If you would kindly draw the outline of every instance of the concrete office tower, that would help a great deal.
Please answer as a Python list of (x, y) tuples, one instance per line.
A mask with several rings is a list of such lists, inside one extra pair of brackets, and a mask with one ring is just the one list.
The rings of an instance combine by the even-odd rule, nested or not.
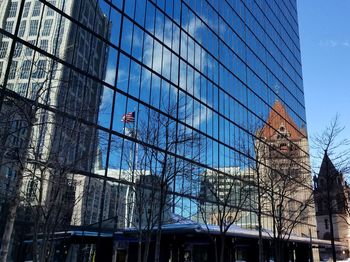
[[(110, 23), (103, 12), (96, 5), (96, 1), (62, 0), (53, 0), (45, 4), (37, 0), (16, 1), (9, 0), (0, 2), (0, 21), (1, 27), (7, 34), (0, 34), (0, 81), (2, 90), (6, 89), (20, 95), (19, 99), (27, 99), (27, 107), (35, 111), (35, 121), (31, 127), (31, 138), (28, 145), (28, 157), (34, 160), (26, 165), (27, 174), (22, 183), (24, 197), (30, 198), (33, 206), (39, 202), (37, 196), (40, 186), (43, 196), (40, 201), (44, 204), (56, 190), (54, 188), (67, 187), (62, 192), (74, 191), (74, 183), (68, 173), (78, 170), (90, 172), (94, 166), (97, 156), (97, 132), (93, 125), (97, 124), (99, 109), (103, 93), (103, 86), (97, 79), (104, 79), (106, 74), (106, 60), (109, 50), (106, 44), (60, 15), (59, 10), (63, 11), (70, 17), (75, 17), (88, 28), (93, 28), (95, 33), (108, 39), (110, 34)], [(18, 165), (7, 166), (3, 160), (1, 167), (1, 177), (6, 176), (8, 180), (13, 180), (15, 176), (10, 176), (5, 174), (15, 174), (18, 170)], [(47, 168), (44, 181), (37, 179), (43, 171), (38, 171), (34, 163), (40, 163)], [(86, 77), (82, 70), (89, 72), (94, 78)], [(22, 130), (25, 135), (29, 127)], [(8, 148), (15, 145), (8, 142)], [(2, 112), (7, 109), (3, 105)], [(8, 172), (9, 167), (14, 170)], [(49, 106), (49, 110), (43, 109)]]

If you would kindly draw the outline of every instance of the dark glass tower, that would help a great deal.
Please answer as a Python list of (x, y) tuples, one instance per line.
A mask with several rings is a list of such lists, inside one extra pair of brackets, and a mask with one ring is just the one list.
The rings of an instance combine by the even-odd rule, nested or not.
[[(307, 178), (296, 188), (300, 195), (288, 195), (283, 217), (290, 218), (295, 206), (305, 202), (311, 189), (304, 98), (296, 0), (180, 0), (87, 0), (2, 0), (0, 4), (0, 110), (7, 110), (9, 101), (19, 99), (35, 108), (36, 119), (24, 132), (31, 132), (31, 140), (22, 144), (25, 149), (31, 143), (30, 156), (49, 168), (44, 174), (48, 181), (64, 181), (49, 187), (41, 186), (41, 182), (23, 179), (21, 187), (30, 200), (19, 205), (49, 205), (52, 193), (64, 188), (64, 193), (56, 204), (63, 205), (65, 224), (97, 229), (121, 230), (145, 223), (145, 213), (162, 212), (160, 224), (173, 224), (179, 219), (218, 226), (220, 209), (227, 205), (227, 220), (243, 228), (255, 230), (261, 216), (261, 227), (272, 231), (274, 215), (267, 204), (259, 213), (258, 203), (271, 203), (267, 193), (276, 189), (266, 185), (267, 178), (274, 172), (291, 177), (290, 170)], [(316, 230), (312, 216), (313, 208), (308, 206), (307, 213), (292, 231), (299, 236)], [(16, 181), (12, 171), (19, 167), (6, 165), (7, 154), (3, 153), (0, 160), (1, 178)], [(35, 179), (34, 165), (26, 164), (26, 171)], [(41, 189), (45, 196), (41, 204), (34, 199)], [(16, 146), (12, 140), (6, 142), (10, 148)], [(1, 195), (0, 203), (7, 203), (5, 196)], [(140, 205), (148, 210), (140, 212)], [(293, 163), (288, 169), (286, 161)], [(256, 162), (262, 166), (258, 171)], [(149, 179), (141, 176), (156, 176)], [(242, 203), (241, 194), (246, 194)]]

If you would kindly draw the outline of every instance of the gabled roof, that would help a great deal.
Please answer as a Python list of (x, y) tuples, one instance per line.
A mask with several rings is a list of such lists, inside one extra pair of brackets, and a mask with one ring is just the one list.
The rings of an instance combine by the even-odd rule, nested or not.
[(277, 131), (280, 127), (282, 125), (283, 125), (285, 129), (289, 132), (291, 136), (290, 137), (291, 140), (298, 140), (302, 138), (303, 136), (301, 132), (298, 132), (299, 128), (287, 112), (285, 108), (279, 100), (276, 100), (273, 106), (273, 108), (270, 112), (267, 120), (267, 124), (263, 127), (261, 134), (261, 136), (267, 138), (265, 139), (270, 139)]
[(332, 176), (336, 177), (335, 176), (339, 175), (339, 173), (329, 157), (327, 151), (325, 151), (325, 152), (320, 169), (319, 175), (321, 176), (325, 176), (327, 175)]

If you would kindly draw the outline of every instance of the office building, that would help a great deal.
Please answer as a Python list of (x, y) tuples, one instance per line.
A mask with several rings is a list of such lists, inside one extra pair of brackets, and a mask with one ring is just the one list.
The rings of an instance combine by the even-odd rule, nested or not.
[[(45, 3), (36, 0), (24, 1), (9, 1), (0, 1), (0, 22), (2, 31), (0, 35), (0, 64), (1, 106), (2, 126), (9, 126), (8, 132), (2, 133), (2, 138), (5, 153), (1, 155), (1, 168), (0, 178), (5, 186), (0, 196), (2, 226), (0, 231), (2, 236), (3, 227), (14, 202), (21, 201), (17, 207), (18, 221), (13, 237), (32, 232), (33, 227), (39, 228), (41, 233), (46, 233), (43, 225), (48, 224), (57, 230), (65, 228), (71, 224), (73, 209), (75, 205), (75, 186), (73, 170), (78, 169), (89, 173), (94, 167), (98, 152), (96, 144), (98, 137), (96, 128), (88, 127), (80, 121), (96, 124), (98, 120), (98, 114), (103, 92), (103, 84), (86, 77), (74, 68), (84, 68), (98, 79), (104, 79), (107, 65), (108, 48), (106, 44), (91, 37), (89, 33), (77, 27), (59, 14), (56, 10), (66, 10), (71, 17), (79, 17), (81, 23), (94, 28), (95, 32), (106, 38), (110, 36), (110, 25), (102, 11), (95, 7), (96, 1), (66, 1), (56, 0)], [(18, 223), (23, 228), (16, 228)]]
[[(264, 139), (256, 132), (265, 126), (273, 136), (271, 141), (264, 141), (266, 151), (273, 147), (280, 159), (279, 164), (292, 158), (284, 152), (285, 147), (296, 148), (300, 157), (293, 159), (294, 170), (309, 179), (306, 122), (296, 0), (267, 1), (215, 0), (178, 1), (122, 0), (65, 0), (36, 0), (24, 1), (6, 0), (0, 2), (0, 41), (1, 91), (5, 98), (14, 96), (6, 90), (12, 90), (32, 100), (38, 97), (31, 95), (44, 87), (45, 91), (39, 100), (40, 121), (55, 119), (55, 123), (34, 128), (33, 135), (38, 154), (44, 159), (56, 153), (55, 160), (70, 173), (78, 174), (83, 189), (91, 181), (97, 191), (79, 204), (91, 202), (88, 209), (81, 207), (79, 212), (91, 212), (91, 217), (85, 224), (98, 223), (98, 230), (104, 230), (103, 222), (118, 214), (130, 217), (130, 210), (115, 211), (112, 202), (116, 203), (111, 185), (120, 193), (135, 185), (139, 178), (137, 173), (159, 177), (149, 180), (160, 184), (160, 189), (165, 195), (160, 202), (169, 206), (173, 215), (194, 223), (203, 223), (199, 213), (201, 206), (211, 206), (213, 200), (203, 187), (203, 175), (220, 176), (220, 186), (225, 193), (226, 184), (235, 181), (236, 186), (243, 185), (252, 192), (249, 204), (244, 205), (244, 215), (234, 226), (256, 231), (256, 182), (256, 175), (252, 164), (260, 153), (253, 150), (256, 143)], [(293, 236), (302, 238), (300, 246), (306, 248), (310, 230), (315, 235), (315, 222), (306, 219), (300, 222), (302, 230), (292, 231)], [(186, 254), (187, 259), (197, 248), (183, 244), (162, 255)], [(269, 212), (265, 212), (262, 221), (267, 233), (273, 230)], [(274, 168), (270, 157), (264, 163), (264, 173), (269, 175)], [(271, 114), (283, 120), (278, 126), (268, 120)], [(238, 259), (246, 259), (247, 250), (240, 250), (235, 253)], [(80, 214), (73, 212), (77, 226), (84, 224)], [(284, 140), (279, 149), (275, 147), (275, 138)], [(290, 197), (290, 207), (301, 201)], [(310, 182), (300, 186), (309, 191)], [(218, 225), (213, 218), (212, 226)], [(123, 241), (128, 244), (127, 235)], [(129, 178), (123, 179), (126, 172)]]

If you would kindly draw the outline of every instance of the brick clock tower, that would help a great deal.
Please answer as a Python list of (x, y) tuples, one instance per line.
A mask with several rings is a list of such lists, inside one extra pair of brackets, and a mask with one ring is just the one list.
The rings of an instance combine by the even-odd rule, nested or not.
[[(299, 127), (296, 122), (287, 111), (286, 107), (277, 99), (270, 111), (265, 125), (257, 131), (257, 136), (262, 138), (255, 143), (264, 143), (261, 145), (256, 145), (258, 158), (267, 164), (267, 166), (271, 166), (276, 169), (278, 173), (284, 173), (286, 177), (291, 176), (296, 178), (290, 179), (289, 183), (290, 187), (284, 189), (286, 197), (296, 200), (288, 203), (289, 207), (285, 207), (283, 212), (287, 212), (286, 216), (290, 216), (290, 220), (301, 221), (304, 223), (297, 223), (293, 228), (293, 233), (302, 236), (309, 236), (310, 232), (313, 238), (317, 238), (316, 228), (315, 210), (310, 199), (312, 195), (312, 178), (310, 170), (310, 165), (308, 149), (308, 142), (306, 129), (303, 126)], [(308, 203), (308, 206), (303, 214), (302, 219), (299, 212), (287, 211), (290, 210), (296, 210), (298, 203)], [(269, 206), (270, 200), (266, 199), (262, 206), (267, 207), (267, 211), (272, 208)], [(270, 169), (266, 169), (262, 174), (262, 183), (264, 183), (264, 172), (268, 173)], [(272, 224), (271, 218), (267, 217), (263, 219)], [(278, 199), (276, 201), (282, 201), (280, 204), (287, 205), (286, 201)], [(273, 181), (273, 175), (269, 175), (268, 181)], [(278, 192), (279, 185), (275, 184), (275, 191)], [(283, 180), (281, 176), (275, 180)], [(280, 181), (276, 183), (284, 183)], [(294, 180), (298, 182), (293, 183)]]

